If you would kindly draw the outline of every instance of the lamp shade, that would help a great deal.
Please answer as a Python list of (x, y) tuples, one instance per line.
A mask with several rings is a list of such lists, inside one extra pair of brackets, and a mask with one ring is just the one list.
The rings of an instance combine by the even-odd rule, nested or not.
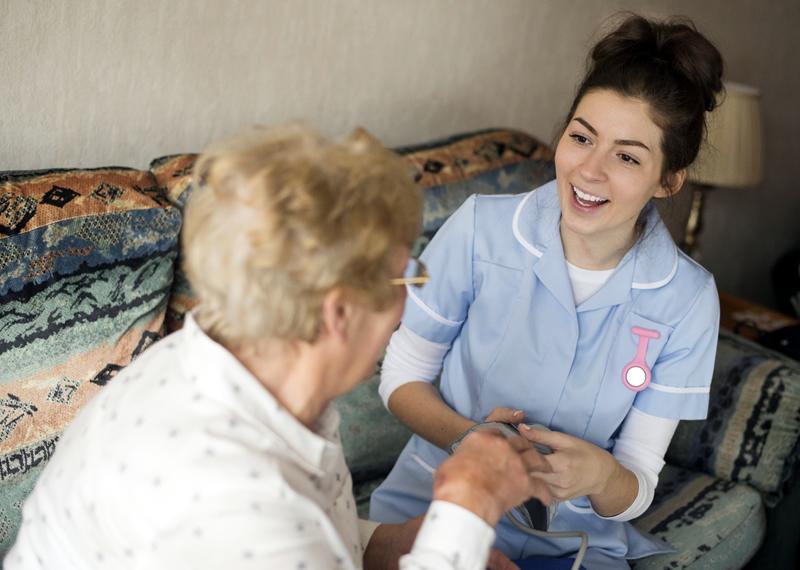
[(762, 144), (761, 121), (759, 105), (760, 93), (756, 88), (734, 83), (726, 83), (722, 103), (708, 116), (708, 137), (689, 173), (689, 179), (698, 183), (721, 187), (743, 187), (757, 185), (762, 179)]

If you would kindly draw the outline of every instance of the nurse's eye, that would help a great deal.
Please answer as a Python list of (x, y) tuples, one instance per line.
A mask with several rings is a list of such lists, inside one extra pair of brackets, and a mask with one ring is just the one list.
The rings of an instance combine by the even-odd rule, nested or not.
[(591, 142), (589, 138), (577, 133), (574, 133), (569, 135), (572, 139), (578, 143), (578, 144), (583, 145), (589, 144)]
[(638, 160), (633, 157), (629, 155), (624, 153), (620, 153), (618, 156), (623, 162), (634, 165), (639, 165), (640, 163)]

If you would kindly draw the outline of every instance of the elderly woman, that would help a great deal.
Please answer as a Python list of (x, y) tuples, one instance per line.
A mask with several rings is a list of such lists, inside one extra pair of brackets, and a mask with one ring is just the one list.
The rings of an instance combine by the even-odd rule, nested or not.
[[(507, 509), (534, 495), (546, 501), (550, 498), (529, 473), (545, 464), (527, 442), (484, 433), (471, 434), (453, 457), (438, 468), (434, 481), (433, 502), (425, 518), (398, 525), (380, 525), (357, 520), (350, 476), (338, 437), (338, 415), (331, 403), (370, 374), (401, 316), (408, 282), (418, 283), (408, 251), (419, 229), (421, 200), (402, 161), (361, 131), (341, 144), (330, 144), (301, 126), (254, 131), (204, 154), (195, 167), (195, 191), (187, 209), (184, 231), (184, 263), (202, 303), (187, 319), (183, 329), (156, 344), (115, 378), (70, 425), (24, 508), (24, 520), (17, 542), (5, 561), (6, 570), (41, 568), (77, 569), (244, 568), (286, 569), (392, 567), (409, 568), (484, 569), (498, 518)], [(488, 562), (497, 569), (511, 566), (507, 559), (496, 553)]]

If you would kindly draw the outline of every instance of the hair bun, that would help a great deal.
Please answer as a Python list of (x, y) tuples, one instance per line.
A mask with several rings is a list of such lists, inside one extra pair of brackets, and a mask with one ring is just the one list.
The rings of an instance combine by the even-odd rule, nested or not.
[(717, 103), (717, 95), (722, 89), (723, 60), (721, 55), (713, 44), (698, 32), (690, 20), (682, 18), (674, 18), (661, 22), (652, 21), (637, 15), (629, 15), (617, 28), (598, 42), (590, 54), (592, 66), (605, 66), (624, 67), (633, 63), (648, 65), (661, 65), (670, 70), (692, 86), (705, 111), (712, 111)]

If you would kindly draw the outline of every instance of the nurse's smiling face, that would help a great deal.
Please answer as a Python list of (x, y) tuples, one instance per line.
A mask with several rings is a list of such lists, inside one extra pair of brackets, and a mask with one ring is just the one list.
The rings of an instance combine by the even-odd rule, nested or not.
[(562, 211), (561, 232), (567, 258), (574, 264), (592, 269), (602, 269), (616, 264), (635, 241), (635, 225), (641, 210), (652, 197), (666, 197), (670, 193), (661, 185), (661, 170), (664, 159), (661, 147), (661, 130), (651, 119), (648, 105), (641, 100), (622, 96), (612, 90), (589, 91), (582, 99), (558, 143), (555, 159), (558, 191)]

